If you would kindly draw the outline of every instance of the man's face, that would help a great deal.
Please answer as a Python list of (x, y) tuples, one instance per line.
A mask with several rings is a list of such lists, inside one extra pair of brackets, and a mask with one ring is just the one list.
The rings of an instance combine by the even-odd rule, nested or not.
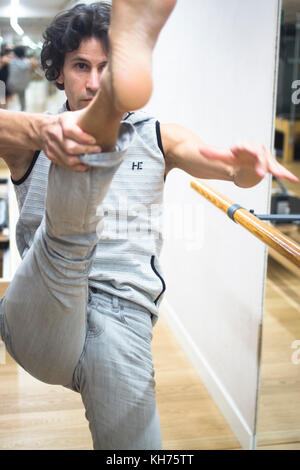
[(86, 107), (96, 94), (100, 87), (100, 79), (108, 59), (104, 51), (101, 41), (96, 38), (86, 38), (82, 40), (78, 49), (72, 52), (66, 53), (65, 60), (60, 76), (56, 81), (60, 84), (64, 84), (66, 94), (71, 111), (75, 111)]

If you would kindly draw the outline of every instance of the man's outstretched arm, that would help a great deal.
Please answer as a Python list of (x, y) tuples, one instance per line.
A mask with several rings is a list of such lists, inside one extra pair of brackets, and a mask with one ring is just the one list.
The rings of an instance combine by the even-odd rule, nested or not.
[(0, 110), (0, 148), (6, 147), (9, 148), (22, 148), (30, 150), (35, 150), (40, 148), (41, 142), (40, 129), (42, 125), (49, 121), (49, 118), (53, 120), (53, 117), (45, 114), (33, 114), (14, 111)]
[(32, 160), (35, 150), (43, 150), (49, 159), (60, 165), (64, 166), (77, 171), (85, 171), (88, 167), (82, 163), (78, 156), (87, 153), (97, 153), (102, 150), (96, 144), (95, 138), (86, 133), (78, 126), (77, 122), (83, 111), (67, 112), (57, 115), (39, 114), (0, 110), (0, 157), (5, 160), (11, 172), (13, 179), (20, 179), (26, 171)]
[(260, 182), (268, 172), (280, 178), (286, 178), (293, 182), (299, 183), (299, 179), (276, 161), (274, 157), (265, 147), (261, 145), (245, 143), (226, 149), (219, 148), (205, 144), (197, 135), (181, 126), (176, 124), (161, 124), (161, 130), (162, 142), (166, 158), (166, 173), (174, 168), (182, 169), (191, 175), (198, 178), (224, 180), (234, 182), (238, 187), (248, 188), (254, 186)]

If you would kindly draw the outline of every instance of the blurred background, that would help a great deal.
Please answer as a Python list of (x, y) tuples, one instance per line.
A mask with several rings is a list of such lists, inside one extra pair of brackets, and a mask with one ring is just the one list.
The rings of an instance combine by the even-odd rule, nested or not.
[[(25, 87), (25, 105), (24, 110), (31, 112), (39, 112), (56, 110), (58, 105), (64, 100), (64, 92), (59, 92), (54, 85), (45, 80), (43, 72), (39, 66), (41, 49), (43, 40), (42, 35), (47, 26), (58, 12), (70, 8), (78, 3), (92, 3), (83, 1), (82, 2), (66, 0), (45, 0), (42, 2), (38, 0), (0, 0), (0, 46), (1, 50), (0, 75), (0, 80), (4, 81), (9, 74), (10, 67), (14, 70), (10, 65), (10, 61), (15, 57), (14, 48), (22, 45), (25, 49), (25, 58), (29, 59), (31, 67), (30, 72), (30, 79), (27, 84), (23, 77), (23, 83)], [(1, 103), (2, 107), (15, 110), (23, 110), (17, 93), (11, 93), (9, 89), (6, 98), (6, 104)]]

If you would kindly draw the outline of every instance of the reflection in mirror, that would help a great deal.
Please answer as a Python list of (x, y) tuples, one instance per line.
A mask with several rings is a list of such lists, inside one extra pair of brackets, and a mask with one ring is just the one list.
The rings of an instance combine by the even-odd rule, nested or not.
[[(262, 342), (261, 373), (257, 420), (257, 449), (267, 449), (300, 450), (300, 408), (299, 404), (300, 388), (300, 270), (292, 266), (270, 249), (269, 251)], [(279, 58), (277, 102), (275, 130), (275, 147), (278, 160), (300, 178), (300, 6), (298, 0), (283, 0), (282, 7), (281, 30)], [(271, 208), (271, 214), (299, 214), (288, 222), (273, 222), (277, 228), (298, 243), (300, 243), (300, 186), (281, 181), (273, 178)]]

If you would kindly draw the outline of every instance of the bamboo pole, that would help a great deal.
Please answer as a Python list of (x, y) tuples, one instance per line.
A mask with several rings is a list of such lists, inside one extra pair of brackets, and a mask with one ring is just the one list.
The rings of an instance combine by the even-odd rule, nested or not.
[[(242, 226), (263, 242), (275, 250), (290, 261), (300, 269), (300, 246), (288, 237), (272, 226), (261, 220), (244, 208), (239, 208), (234, 212), (233, 217), (234, 221)], [(228, 214), (228, 210), (234, 203), (221, 194), (216, 191), (206, 184), (202, 182), (191, 181), (191, 187), (207, 199), (225, 213)]]

